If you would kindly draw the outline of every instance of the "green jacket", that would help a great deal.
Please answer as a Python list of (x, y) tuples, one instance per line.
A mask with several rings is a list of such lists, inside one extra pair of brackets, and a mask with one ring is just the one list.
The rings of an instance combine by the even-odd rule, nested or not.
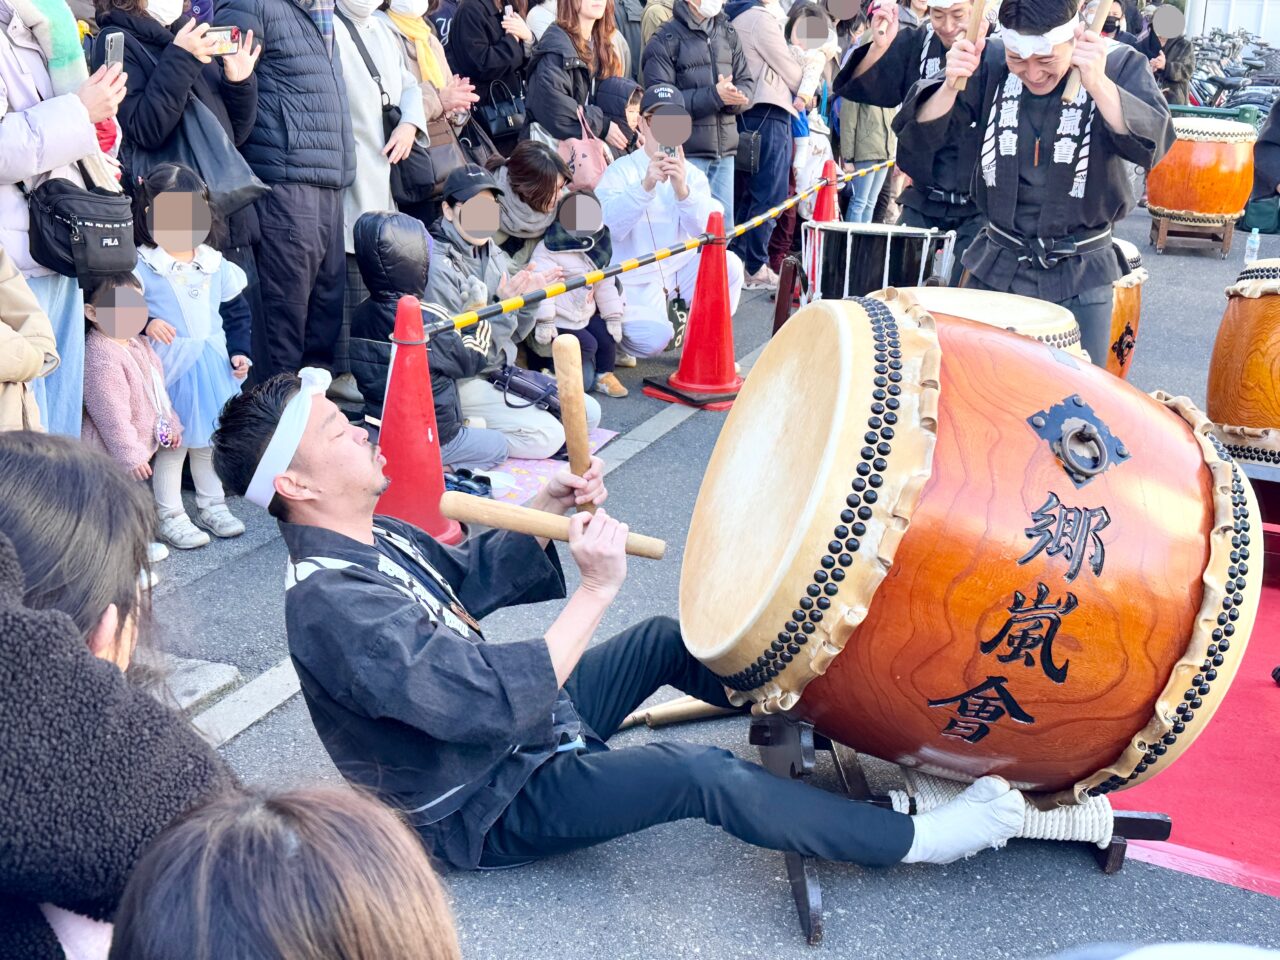
[(893, 158), (896, 152), (896, 138), (892, 129), (892, 122), (897, 108), (884, 108), (845, 99), (841, 101), (840, 114), (840, 159), (846, 162), (881, 161)]

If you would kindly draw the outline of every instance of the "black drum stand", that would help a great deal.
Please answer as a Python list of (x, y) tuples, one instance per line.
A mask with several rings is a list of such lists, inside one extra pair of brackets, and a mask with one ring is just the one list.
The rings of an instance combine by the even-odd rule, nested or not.
[[(749, 733), (750, 743), (759, 748), (762, 766), (777, 776), (802, 779), (814, 772), (817, 750), (831, 752), (841, 788), (849, 797), (891, 809), (893, 805), (887, 796), (874, 794), (869, 785), (859, 757), (855, 751), (816, 732), (810, 723), (794, 721), (779, 715), (753, 717)], [(1083, 844), (1091, 850), (1104, 874), (1116, 874), (1124, 864), (1128, 840), (1165, 841), (1171, 834), (1171, 820), (1166, 814), (1118, 811), (1114, 812), (1114, 834), (1107, 847), (1099, 848), (1095, 843)], [(788, 878), (803, 933), (809, 945), (820, 945), (823, 935), (823, 914), (821, 884), (814, 859), (789, 852), (784, 854)]]

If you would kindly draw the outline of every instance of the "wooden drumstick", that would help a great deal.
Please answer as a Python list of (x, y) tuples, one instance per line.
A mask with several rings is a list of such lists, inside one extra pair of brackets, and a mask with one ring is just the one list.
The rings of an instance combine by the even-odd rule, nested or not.
[(645, 708), (639, 709), (628, 715), (619, 726), (619, 731), (643, 724), (652, 728), (702, 719), (731, 715), (741, 712), (733, 708), (725, 708), (706, 703), (691, 696), (686, 696)]
[[(570, 521), (568, 517), (530, 508), (492, 500), (455, 491), (446, 491), (440, 499), (440, 510), (443, 516), (464, 523), (498, 528), (563, 542), (569, 539)], [(659, 539), (628, 532), (625, 551), (628, 555), (657, 560), (663, 559), (667, 544)]]
[[(580, 343), (577, 338), (568, 333), (556, 337), (553, 343), (553, 358), (570, 467), (573, 473), (580, 477), (584, 476), (591, 464), (591, 455), (587, 423)], [(593, 513), (597, 510), (595, 503), (587, 503), (580, 508)]]
[[(1062, 98), (1062, 103), (1071, 103), (1077, 97), (1081, 85), (1079, 69), (1073, 66), (1069, 72), (1068, 79), (1063, 91)], [(1098, 6), (1089, 29), (1096, 34), (1101, 35), (1110, 7), (1110, 0), (1099, 0)]]
[[(974, 0), (966, 32), (966, 39), (971, 43), (976, 44), (979, 38), (986, 10), (986, 0)], [(967, 78), (962, 77), (956, 80), (954, 87), (958, 94), (967, 88)]]

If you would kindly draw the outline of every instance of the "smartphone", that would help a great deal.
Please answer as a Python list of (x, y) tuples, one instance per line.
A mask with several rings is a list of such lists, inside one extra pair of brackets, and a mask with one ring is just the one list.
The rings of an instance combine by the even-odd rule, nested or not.
[(513, 7), (509, 4), (504, 6), (504, 13), (507, 18), (512, 17), (514, 14)]
[(662, 144), (660, 146), (661, 151), (666, 155), (673, 158), (678, 157), (680, 148)]
[(106, 37), (105, 56), (105, 65), (109, 66), (113, 64), (123, 66), (124, 42), (124, 34), (117, 31), (111, 33)]
[(207, 38), (215, 42), (214, 55), (223, 56), (236, 54), (240, 46), (240, 28), (236, 26), (227, 26), (223, 27), (211, 26), (206, 34)]

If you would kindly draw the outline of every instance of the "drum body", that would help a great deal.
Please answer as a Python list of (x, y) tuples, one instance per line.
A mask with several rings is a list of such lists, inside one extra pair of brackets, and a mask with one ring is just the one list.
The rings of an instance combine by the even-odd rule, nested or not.
[(1227, 288), (1227, 305), (1215, 342), (1208, 376), (1207, 397), (1208, 416), (1219, 426), (1220, 435), (1235, 458), (1280, 465), (1280, 258), (1250, 262), (1233, 286)]
[(841, 299), (848, 296), (861, 296), (888, 286), (920, 286), (936, 276), (946, 280), (955, 233), (915, 227), (874, 224), (805, 221), (802, 225), (803, 257), (809, 280), (808, 300)]
[(1225, 225), (1241, 217), (1252, 190), (1253, 174), (1253, 149), (1257, 131), (1250, 125), (1233, 121), (1191, 117), (1174, 118), (1177, 139), (1168, 153), (1149, 173), (1147, 183), (1148, 207), (1153, 216), (1166, 217), (1176, 222), (1207, 225)]
[(1113, 283), (1113, 306), (1111, 328), (1111, 345), (1105, 366), (1108, 371), (1122, 378), (1127, 378), (1136, 345), (1141, 313), (1142, 287), (1149, 276), (1143, 267), (1141, 254), (1136, 246), (1117, 237), (1113, 241), (1118, 258), (1126, 272), (1124, 276)]
[(1036, 299), (1012, 294), (967, 288), (937, 287), (900, 288), (902, 294), (910, 297), (931, 315), (981, 322), (1027, 336), (1088, 361), (1090, 356), (1082, 346), (1079, 326), (1072, 313), (1059, 305)]
[(725, 425), (703, 482), (690, 527), (680, 590), (681, 624), (688, 649), (722, 678), (732, 697), (766, 712), (786, 710), (858, 750), (956, 780), (999, 773), (1044, 804), (1070, 803), (1132, 785), (1166, 768), (1204, 727), (1224, 694), (1249, 635), (1260, 589), (1261, 540), (1253, 561), (1241, 562), (1261, 528), (1250, 485), (1209, 434), (1209, 422), (1183, 401), (1149, 397), (1081, 359), (991, 326), (927, 314), (893, 290), (882, 298), (808, 305), (792, 318), (761, 354)]

